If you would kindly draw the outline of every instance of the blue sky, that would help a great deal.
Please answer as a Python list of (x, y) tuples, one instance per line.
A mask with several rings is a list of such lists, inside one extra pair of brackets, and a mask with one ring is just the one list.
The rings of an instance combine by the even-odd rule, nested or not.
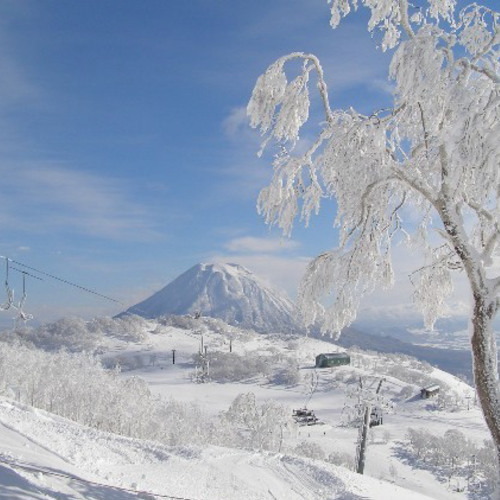
[[(298, 226), (290, 239), (282, 239), (278, 231), (269, 229), (255, 211), (257, 193), (271, 177), (270, 157), (258, 159), (259, 137), (247, 124), (244, 110), (257, 77), (279, 56), (298, 50), (317, 53), (326, 69), (333, 103), (339, 107), (351, 105), (366, 111), (388, 104), (387, 55), (380, 52), (366, 30), (366, 14), (352, 16), (333, 32), (330, 27), (326, 0), (198, 0), (184, 1), (101, 0), (67, 1), (1, 0), (0, 7), (0, 166), (2, 177), (0, 192), (0, 254), (117, 299), (118, 305), (47, 278), (42, 281), (27, 278), (28, 298), (25, 309), (41, 321), (67, 315), (91, 316), (116, 313), (145, 298), (197, 263), (218, 260), (239, 262), (292, 295), (307, 259), (336, 244), (332, 211), (323, 211), (307, 230)], [(365, 315), (377, 314), (380, 308), (389, 306), (412, 315), (408, 296), (400, 293), (365, 302)], [(21, 276), (13, 270), (10, 283), (19, 296)], [(407, 260), (401, 255), (400, 266), (404, 275)]]

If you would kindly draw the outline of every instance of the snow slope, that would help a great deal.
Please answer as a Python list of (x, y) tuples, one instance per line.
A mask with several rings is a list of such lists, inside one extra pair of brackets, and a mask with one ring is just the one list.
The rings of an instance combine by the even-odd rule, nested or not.
[(362, 477), (346, 470), (323, 462), (282, 455), (264, 454), (213, 447), (203, 449), (192, 447), (168, 447), (149, 442), (124, 438), (82, 427), (64, 419), (2, 399), (0, 403), (0, 438), (2, 445), (0, 456), (0, 498), (12, 500), (23, 499), (97, 499), (118, 500), (136, 498), (180, 498), (192, 500), (267, 499), (299, 500), (326, 499), (358, 500), (401, 498), (409, 500), (423, 500), (428, 497), (373, 478)]
[(247, 269), (237, 264), (198, 264), (181, 275), (165, 287), (147, 299), (129, 308), (126, 312), (149, 318), (155, 318), (169, 314), (183, 315), (188, 314), (200, 314), (224, 320), (226, 323), (265, 332), (274, 331), (288, 332), (302, 329), (293, 317), (293, 305), (285, 296), (273, 290)]
[[(131, 342), (119, 337), (107, 336), (101, 350), (108, 363), (116, 358), (125, 369), (121, 377), (139, 376), (147, 382), (152, 392), (163, 398), (198, 404), (208, 414), (216, 415), (225, 410), (239, 394), (253, 392), (259, 402), (270, 400), (286, 405), (290, 410), (306, 406), (314, 411), (323, 424), (287, 431), (283, 453), (257, 452), (212, 446), (172, 446), (118, 436), (84, 427), (46, 412), (27, 407), (8, 399), (0, 399), (0, 498), (11, 499), (45, 498), (74, 499), (184, 498), (189, 500), (214, 499), (348, 499), (479, 499), (454, 490), (464, 482), (449, 482), (428, 469), (419, 468), (404, 452), (405, 437), (409, 428), (423, 428), (441, 435), (452, 427), (478, 443), (489, 437), (479, 409), (473, 405), (473, 391), (467, 384), (440, 370), (427, 367), (427, 375), (442, 382), (457, 397), (466, 398), (467, 404), (452, 411), (438, 410), (435, 401), (400, 395), (402, 389), (409, 389), (413, 396), (418, 395), (419, 386), (401, 378), (399, 368), (412, 371), (415, 360), (391, 360), (376, 354), (351, 350), (352, 365), (320, 370), (314, 368), (315, 355), (338, 348), (320, 339), (285, 335), (264, 335), (228, 326), (220, 321), (202, 317), (182, 323), (184, 327), (153, 320), (147, 321), (140, 341)], [(309, 459), (294, 452), (294, 447), (304, 444), (321, 446), (325, 454), (342, 453), (354, 457), (358, 432), (356, 428), (342, 425), (344, 408), (351, 403), (347, 392), (357, 386), (360, 376), (367, 388), (374, 387), (383, 379), (381, 394), (385, 400), (396, 403), (384, 413), (384, 425), (373, 429), (367, 453), (365, 475), (361, 476), (322, 460)], [(209, 353), (229, 351), (246, 359), (257, 354), (270, 361), (296, 359), (301, 381), (291, 385), (273, 382), (260, 375), (240, 382), (193, 383), (196, 368), (193, 356), (199, 351), (202, 340)], [(311, 392), (312, 376), (318, 377), (318, 386)], [(176, 349), (175, 365), (172, 353)]]
[[(480, 443), (489, 436), (480, 411), (474, 404), (473, 390), (470, 386), (453, 376), (436, 368), (428, 368), (428, 376), (440, 381), (450, 392), (450, 397), (463, 399), (460, 408), (438, 411), (436, 400), (421, 400), (418, 396), (420, 387), (397, 377), (384, 374), (386, 360), (375, 353), (358, 352), (355, 356), (357, 366), (348, 366), (322, 370), (314, 370), (315, 356), (321, 352), (330, 352), (334, 346), (320, 339), (297, 336), (261, 335), (234, 329), (229, 332), (216, 332), (211, 329), (210, 323), (200, 317), (198, 329), (184, 329), (151, 323), (150, 331), (155, 331), (140, 345), (121, 345), (114, 353), (123, 360), (129, 357), (138, 368), (123, 373), (124, 377), (137, 375), (147, 381), (152, 391), (166, 399), (172, 398), (185, 403), (193, 402), (214, 415), (225, 410), (239, 394), (253, 392), (260, 403), (270, 399), (294, 409), (306, 406), (314, 411), (324, 424), (319, 426), (303, 428), (290, 440), (291, 445), (306, 442), (319, 444), (327, 455), (334, 452), (344, 452), (354, 457), (358, 432), (356, 428), (342, 426), (343, 412), (347, 400), (346, 387), (355, 387), (360, 376), (369, 385), (375, 386), (383, 378), (382, 395), (385, 399), (396, 402), (384, 417), (384, 425), (373, 430), (373, 441), (368, 450), (365, 474), (374, 478), (383, 478), (415, 492), (419, 492), (436, 499), (451, 499), (468, 498), (466, 493), (453, 491), (453, 487), (427, 470), (415, 468), (413, 462), (402, 459), (402, 444), (409, 428), (424, 428), (436, 434), (442, 435), (451, 428), (459, 430), (472, 440)], [(238, 383), (193, 383), (194, 368), (193, 355), (199, 350), (201, 337), (209, 351), (229, 351), (230, 344), (235, 355), (250, 356), (255, 353), (274, 356), (288, 355), (296, 358), (299, 364), (302, 382), (294, 386), (278, 385), (258, 377)], [(310, 398), (308, 385), (309, 377), (315, 373), (319, 375), (319, 385)], [(398, 394), (406, 387), (412, 388), (414, 397), (398, 400)], [(172, 349), (176, 349), (176, 365), (172, 364)], [(343, 380), (352, 380), (347, 385), (339, 382)], [(389, 439), (383, 439), (384, 432), (389, 434)]]

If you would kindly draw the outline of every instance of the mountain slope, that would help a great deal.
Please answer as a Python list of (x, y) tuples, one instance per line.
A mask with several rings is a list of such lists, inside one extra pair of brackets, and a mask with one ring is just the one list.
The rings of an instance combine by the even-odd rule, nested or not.
[[(140, 331), (133, 341), (118, 336), (110, 321), (99, 325), (109, 327), (109, 333), (100, 349), (103, 357), (116, 359), (124, 371), (118, 377), (132, 381), (144, 380), (156, 401), (176, 400), (167, 413), (147, 412), (171, 421), (170, 431), (158, 434), (158, 426), (147, 424), (144, 411), (140, 419), (163, 443), (112, 435), (0, 397), (0, 437), (3, 447), (0, 457), (0, 498), (12, 499), (45, 498), (104, 499), (155, 498), (160, 495), (197, 499), (315, 499), (340, 498), (353, 500), (398, 498), (471, 499), (471, 492), (464, 491), (467, 470), (460, 468), (451, 482), (443, 482), (443, 467), (416, 460), (407, 442), (407, 429), (425, 427), (432, 435), (443, 436), (451, 427), (480, 445), (487, 436), (487, 429), (473, 398), (472, 388), (440, 370), (422, 366), (414, 360), (352, 350), (351, 365), (329, 369), (314, 370), (315, 355), (336, 348), (323, 340), (304, 336), (262, 335), (232, 327), (225, 328), (221, 321), (203, 317), (183, 323), (181, 317), (171, 316), (168, 320), (135, 322)], [(249, 438), (249, 433), (229, 435), (229, 442), (222, 439), (226, 424), (219, 428), (220, 418), (241, 393), (253, 393), (258, 408), (270, 401), (282, 406), (290, 416), (292, 409), (307, 407), (314, 410), (323, 425), (282, 429), (279, 447), (259, 453), (257, 441), (238, 440), (238, 436)], [(373, 428), (363, 477), (318, 459), (317, 446), (336, 463), (353, 463), (358, 428), (346, 424), (361, 377), (368, 392), (382, 381), (381, 398), (397, 403), (387, 407), (382, 428)], [(255, 371), (242, 380), (232, 368), (224, 382), (193, 383), (201, 337), (212, 355), (210, 376), (216, 377), (218, 367), (232, 359), (240, 366), (256, 358), (265, 359), (266, 372)], [(51, 395), (48, 373), (31, 364), (24, 369), (43, 378), (43, 383), (28, 384), (23, 394), (15, 378), (3, 382), (3, 386), (17, 388), (9, 393), (23, 400), (38, 399), (34, 393), (27, 397), (30, 386)], [(132, 385), (116, 399), (106, 397), (103, 404), (112, 411), (123, 408), (127, 414), (137, 404), (155, 410), (143, 399), (133, 396), (128, 407), (126, 397)], [(417, 396), (427, 377), (439, 382), (443, 396), (443, 406), (436, 400), (423, 400)], [(298, 372), (299, 380), (293, 383), (275, 375), (286, 365)], [(218, 429), (222, 432), (209, 432), (201, 439), (197, 429)], [(229, 338), (232, 342), (231, 358), (221, 355), (229, 349)], [(56, 369), (54, 382), (60, 387), (61, 376)], [(52, 366), (48, 359), (41, 359), (40, 367)], [(109, 400), (118, 402), (122, 397), (123, 404), (108, 405)], [(384, 478), (394, 484), (383, 483), (373, 478)], [(85, 378), (71, 375), (69, 379), (78, 381)], [(96, 387), (103, 388), (103, 381), (98, 378)], [(260, 425), (269, 426), (267, 415)], [(121, 412), (111, 418), (120, 421)], [(98, 409), (92, 404), (92, 415)]]
[(410, 500), (430, 500), (428, 496), (377, 479), (359, 475), (328, 463), (299, 457), (276, 454), (258, 454), (254, 452), (210, 446), (204, 448), (185, 446), (172, 447), (153, 442), (127, 438), (90, 429), (40, 410), (36, 410), (0, 397), (0, 437), (4, 446), (0, 462), (0, 498), (11, 500), (44, 499), (131, 500), (135, 498), (153, 499), (158, 497), (220, 500), (233, 499), (258, 500), (272, 498), (283, 500), (316, 499), (384, 500), (390, 498), (404, 498)]
[(288, 299), (268, 287), (246, 268), (236, 264), (198, 264), (181, 275), (165, 287), (147, 299), (129, 308), (125, 313), (131, 313), (147, 318), (155, 318), (163, 315), (174, 314), (178, 315), (199, 314), (222, 319), (229, 324), (253, 329), (260, 332), (278, 331), (283, 332), (297, 331), (302, 330), (293, 316), (293, 305)]
[(407, 342), (402, 341), (390, 336), (381, 336), (366, 333), (351, 327), (343, 330), (341, 335), (335, 343), (346, 348), (357, 346), (367, 350), (371, 350), (383, 353), (399, 353), (408, 355), (427, 362), (447, 372), (457, 375), (472, 379), (472, 363), (470, 351), (464, 350), (455, 350), (415, 345)]

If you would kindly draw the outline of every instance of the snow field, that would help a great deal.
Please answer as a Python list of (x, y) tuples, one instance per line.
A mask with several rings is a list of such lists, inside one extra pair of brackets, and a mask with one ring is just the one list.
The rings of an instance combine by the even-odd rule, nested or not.
[[(453, 426), (479, 442), (488, 436), (478, 408), (453, 412), (437, 411), (435, 402), (413, 398), (397, 400), (401, 390), (410, 384), (392, 376), (382, 376), (382, 364), (392, 362), (370, 353), (352, 352), (352, 366), (314, 370), (314, 360), (317, 353), (335, 350), (335, 345), (314, 338), (262, 335), (230, 328), (233, 352), (243, 359), (259, 354), (271, 364), (277, 360), (295, 359), (299, 365), (300, 382), (291, 386), (270, 383), (266, 376), (257, 376), (241, 382), (194, 383), (195, 366), (192, 357), (200, 350), (201, 336), (209, 353), (229, 350), (229, 334), (223, 330), (214, 331), (207, 322), (200, 320), (199, 328), (187, 330), (150, 322), (134, 342), (108, 336), (101, 350), (106, 363), (119, 359), (124, 368), (135, 368), (121, 373), (121, 378), (140, 377), (146, 381), (151, 391), (160, 397), (198, 405), (203, 412), (214, 416), (226, 411), (239, 394), (254, 393), (259, 405), (268, 400), (285, 405), (290, 410), (308, 406), (321, 419), (322, 425), (283, 429), (283, 453), (223, 448), (211, 445), (198, 446), (188, 445), (172, 446), (114, 435), (78, 425), (65, 419), (6, 399), (0, 400), (0, 439), (5, 443), (0, 458), (0, 498), (88, 498), (111, 499), (180, 497), (191, 500), (212, 499), (362, 499), (417, 498), (454, 499), (467, 498), (466, 494), (454, 492), (445, 482), (439, 482), (430, 471), (415, 468), (413, 463), (402, 460), (397, 451), (409, 427), (424, 427), (440, 435)], [(326, 458), (331, 453), (355, 456), (358, 429), (342, 426), (344, 406), (353, 404), (353, 394), (350, 398), (345, 395), (356, 388), (360, 377), (370, 391), (383, 379), (381, 393), (383, 398), (397, 401), (395, 407), (384, 415), (384, 425), (372, 429), (364, 477), (327, 462), (293, 454), (295, 448), (320, 446)], [(426, 368), (433, 377), (441, 379), (457, 393), (471, 393), (466, 384), (438, 370)], [(19, 469), (22, 464), (38, 467), (38, 471)], [(176, 365), (172, 358), (172, 349), (176, 350)], [(414, 385), (414, 393), (418, 395), (419, 387)], [(312, 388), (316, 376), (318, 384)]]

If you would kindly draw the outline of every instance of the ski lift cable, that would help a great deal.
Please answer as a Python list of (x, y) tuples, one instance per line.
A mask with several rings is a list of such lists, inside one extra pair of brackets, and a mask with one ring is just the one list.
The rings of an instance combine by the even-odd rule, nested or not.
[[(15, 271), (21, 273), (26, 276), (29, 276), (38, 280), (43, 281), (44, 281), (43, 278), (27, 272), (27, 271), (13, 267), (11, 265), (10, 269)], [(24, 285), (23, 283), (23, 287), (24, 289)]]
[[(5, 256), (0, 256), (0, 257), (17, 265), (23, 267), (39, 274), (50, 278), (56, 280), (65, 284), (95, 295), (110, 301), (124, 305), (124, 303), (118, 300), (88, 288), (59, 277), (49, 273), (45, 272), (33, 267)], [(21, 270), (20, 272), (26, 272)]]

